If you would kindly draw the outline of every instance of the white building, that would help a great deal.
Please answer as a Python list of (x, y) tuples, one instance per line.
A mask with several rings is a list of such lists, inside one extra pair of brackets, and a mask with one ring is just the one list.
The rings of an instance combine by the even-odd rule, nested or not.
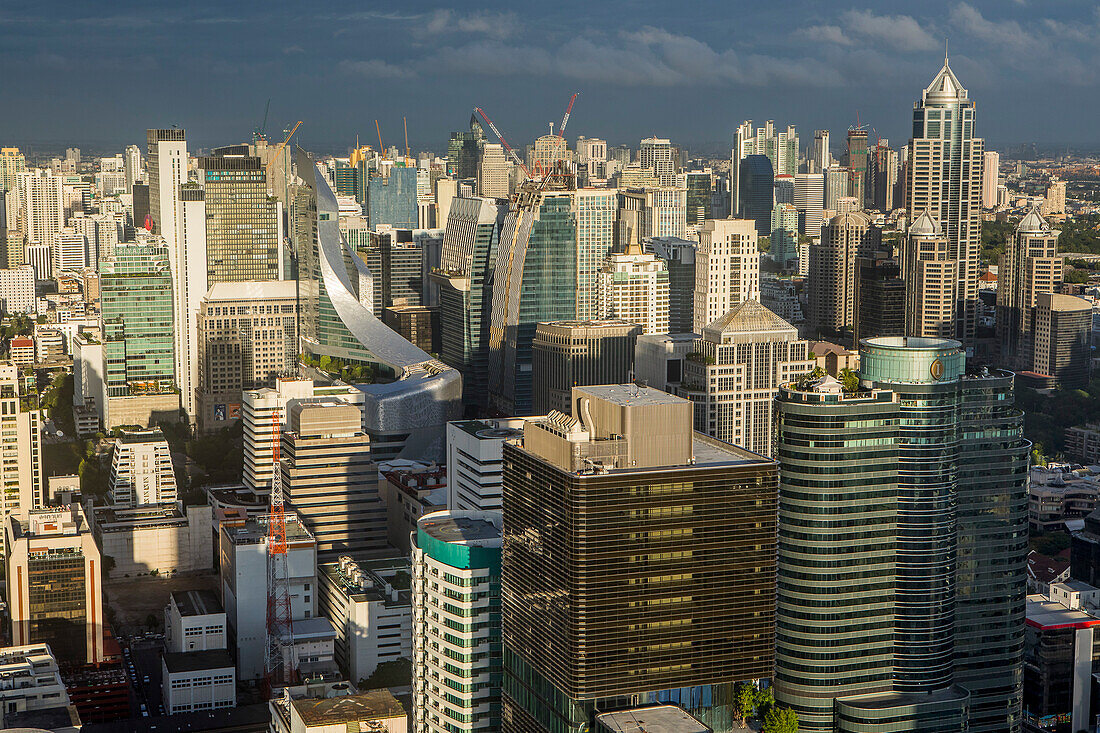
[(172, 592), (164, 610), (165, 620), (165, 648), (167, 652), (188, 652), (227, 649), (226, 615), (217, 596), (213, 591), (202, 589)]
[(76, 334), (71, 343), (74, 379), (74, 409), (89, 407), (95, 411), (99, 423), (103, 422), (103, 412), (106, 401), (106, 395), (104, 387), (104, 376), (103, 345), (99, 332), (81, 331)]
[(521, 437), (524, 418), (496, 418), (483, 420), (470, 420), (449, 422), (446, 429), (448, 484), (447, 507), (452, 510), (500, 510), (502, 506), (502, 457), (504, 441)]
[(600, 320), (617, 319), (642, 325), (644, 333), (667, 333), (669, 328), (669, 273), (665, 262), (654, 254), (642, 252), (640, 246), (633, 245), (624, 253), (609, 254), (599, 274), (599, 297), (597, 315)]
[(32, 266), (38, 280), (48, 280), (53, 278), (53, 267), (52, 248), (51, 243), (33, 243), (29, 242), (25, 245), (24, 252), (24, 264)]
[(187, 652), (167, 652), (162, 657), (161, 691), (165, 714), (170, 715), (236, 707), (236, 688), (235, 671), (232, 658), (225, 649), (207, 651)]
[(162, 575), (211, 569), (213, 560), (213, 539), (210, 531), (211, 521), (211, 507), (207, 505), (195, 505), (184, 507), (178, 502), (129, 507), (123, 506), (97, 506), (89, 508), (88, 514), (93, 534), (104, 555), (113, 559), (107, 574), (109, 578), (134, 577), (154, 573)]
[(160, 428), (123, 433), (116, 439), (112, 462), (112, 470), (109, 480), (109, 499), (112, 504), (129, 507), (176, 501), (177, 487), (169, 446)]
[[(430, 513), (419, 520), (413, 546), (413, 676), (414, 728), (424, 733), (443, 733), (499, 730), (499, 685), (491, 681), (501, 663), (499, 609), (499, 581), (502, 523), (501, 513), (455, 511)], [(466, 721), (460, 728), (451, 721)]]
[(169, 240), (170, 268), (173, 279), (173, 289), (176, 344), (175, 349), (177, 384), (181, 392), (181, 404), (193, 424), (197, 416), (196, 391), (199, 381), (199, 311), (208, 290), (208, 269), (206, 242), (206, 210), (203, 190), (193, 183), (180, 188), (174, 240)]
[(511, 165), (505, 156), (502, 144), (486, 143), (483, 147), (479, 162), (478, 177), (478, 196), (493, 198), (507, 198), (510, 194), (510, 185)]
[(618, 203), (618, 192), (614, 189), (580, 189), (575, 192), (573, 203), (577, 224), (577, 242), (576, 253), (577, 271), (576, 312), (578, 320), (593, 318), (598, 306), (597, 298), (599, 271), (614, 245), (615, 220)]
[(822, 173), (800, 173), (795, 176), (794, 203), (799, 215), (799, 232), (804, 235), (813, 237), (819, 235), (823, 219), (825, 178)]
[(9, 269), (0, 269), (0, 307), (5, 312), (14, 314), (19, 313), (33, 314), (37, 312), (35, 287), (36, 283), (35, 271), (32, 265), (24, 265)]
[(998, 191), (1000, 184), (1000, 173), (999, 169), (1000, 161), (999, 153), (994, 151), (985, 151), (983, 155), (982, 204), (983, 208), (989, 209), (996, 208), (999, 202)]
[[(25, 517), (27, 511), (42, 507), (45, 486), (41, 456), (42, 415), (36, 400), (25, 400), (29, 395), (20, 378), (18, 367), (12, 364), (0, 364), (0, 453), (3, 457), (0, 467), (0, 483), (6, 488), (0, 495), (1, 518), (17, 513)], [(33, 360), (33, 342), (31, 342), (31, 352)]]
[(70, 700), (64, 684), (60, 677), (58, 664), (49, 645), (44, 643), (0, 648), (0, 727), (7, 729), (5, 715), (68, 706)]
[(412, 658), (411, 623), (411, 591), (398, 589), (392, 584), (396, 571), (391, 568), (386, 578), (367, 563), (357, 563), (347, 556), (341, 556), (337, 563), (324, 564), (318, 567), (319, 612), (330, 620), (336, 633), (335, 654), (336, 662), (348, 680), (354, 682), (370, 677), (380, 663)]
[(270, 716), (270, 733), (344, 733), (348, 731), (366, 731), (372, 733), (408, 733), (408, 713), (388, 689), (379, 689), (354, 695), (355, 687), (345, 682), (317, 683), (283, 688), (281, 697), (268, 701)]
[(757, 245), (757, 234), (754, 221), (745, 219), (727, 219), (723, 220), (706, 220), (700, 234), (700, 242), (696, 252), (694, 308), (694, 332), (701, 332), (703, 327), (724, 315), (740, 303), (749, 300), (759, 300), (760, 256)]
[(635, 347), (635, 379), (639, 384), (669, 392), (683, 380), (683, 364), (688, 354), (693, 352), (695, 339), (699, 336), (693, 332), (682, 334), (643, 334), (638, 337)]
[[(267, 518), (228, 520), (221, 524), (219, 536), (220, 582), (222, 599), (230, 632), (230, 640), (237, 650), (237, 673), (240, 680), (255, 680), (263, 677), (265, 660), (268, 579), (267, 560), (268, 531)], [(287, 559), (292, 625), (297, 635), (300, 622), (317, 616), (316, 562), (316, 544), (314, 538), (292, 513), (286, 519)], [(330, 626), (330, 646), (334, 637)]]
[(19, 193), (19, 201), (21, 205), (21, 219), (28, 244), (49, 245), (53, 242), (54, 237), (63, 227), (65, 222), (63, 188), (63, 179), (42, 168), (20, 173), (18, 177)]

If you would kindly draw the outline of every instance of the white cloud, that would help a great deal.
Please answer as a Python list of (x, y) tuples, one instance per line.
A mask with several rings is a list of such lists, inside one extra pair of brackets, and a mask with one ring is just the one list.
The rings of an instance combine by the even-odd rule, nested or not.
[(849, 10), (842, 14), (842, 25), (855, 35), (893, 47), (899, 50), (908, 51), (930, 50), (938, 47), (940, 43), (913, 17), (906, 15), (877, 15), (871, 10)]
[(406, 79), (416, 76), (416, 72), (412, 68), (394, 65), (380, 59), (372, 59), (359, 61), (343, 60), (338, 65), (341, 71), (374, 79)]
[(849, 46), (853, 44), (853, 41), (845, 35), (842, 29), (836, 25), (819, 25), (803, 28), (795, 32), (797, 36), (811, 42), (818, 43), (829, 43), (844, 46)]

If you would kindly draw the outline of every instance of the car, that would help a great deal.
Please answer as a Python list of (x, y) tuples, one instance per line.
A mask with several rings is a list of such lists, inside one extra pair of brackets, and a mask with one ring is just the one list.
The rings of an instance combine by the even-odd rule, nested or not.
[(150, 676), (146, 675), (143, 678), (143, 682), (146, 683), (150, 683)]

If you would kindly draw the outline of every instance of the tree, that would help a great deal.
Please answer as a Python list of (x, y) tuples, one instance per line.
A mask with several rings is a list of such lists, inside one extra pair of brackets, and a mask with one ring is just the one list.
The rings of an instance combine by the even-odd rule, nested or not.
[(760, 718), (764, 718), (774, 709), (774, 696), (771, 687), (756, 691), (756, 715)]
[(860, 388), (860, 379), (859, 374), (846, 367), (840, 370), (839, 375), (843, 390), (848, 393), (858, 392)]
[(796, 712), (789, 708), (783, 708), (773, 707), (765, 714), (762, 729), (762, 733), (798, 733), (798, 718)]
[(358, 684), (359, 690), (363, 690), (409, 686), (412, 682), (412, 674), (411, 661), (404, 658), (399, 658), (394, 660), (381, 663), (368, 678), (359, 680)]
[(756, 694), (754, 688), (750, 683), (738, 683), (736, 690), (736, 709), (743, 722), (747, 720), (752, 716), (756, 706)]

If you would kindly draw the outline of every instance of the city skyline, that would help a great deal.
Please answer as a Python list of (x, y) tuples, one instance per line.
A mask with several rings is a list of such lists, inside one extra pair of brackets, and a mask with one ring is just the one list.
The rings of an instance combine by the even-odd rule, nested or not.
[[(378, 118), (385, 144), (403, 146), (402, 118), (408, 118), (410, 148), (440, 151), (450, 130), (459, 129), (473, 107), (482, 105), (516, 144), (527, 143), (559, 118), (569, 93), (581, 91), (571, 132), (623, 144), (657, 133), (693, 149), (726, 146), (741, 119), (773, 119), (804, 131), (831, 128), (836, 144), (856, 117), (890, 140), (907, 138), (912, 86), (926, 84), (950, 41), (952, 67), (980, 104), (981, 134), (996, 148), (1023, 142), (1100, 146), (1089, 121), (1100, 101), (1081, 92), (1097, 82), (1100, 12), (1085, 2), (1038, 8), (1032, 3), (946, 2), (923, 5), (918, 14), (902, 4), (822, 9), (801, 0), (780, 17), (763, 8), (735, 8), (708, 3), (688, 11), (636, 1), (631, 12), (560, 4), (519, 13), (502, 3), (485, 3), (473, 10), (451, 10), (416, 1), (392, 10), (363, 10), (328, 2), (307, 16), (267, 7), (262, 14), (239, 8), (228, 16), (214, 3), (197, 3), (156, 14), (135, 3), (116, 3), (112, 15), (96, 15), (75, 4), (57, 1), (55, 14), (22, 2), (0, 13), (0, 55), (13, 96), (24, 101), (7, 115), (6, 139), (30, 149), (64, 143), (109, 148), (135, 142), (154, 108), (162, 126), (178, 125), (193, 130), (195, 148), (243, 139), (263, 122), (265, 103), (273, 99), (266, 130), (275, 138), (287, 122), (306, 120), (298, 135), (303, 146), (322, 152), (337, 152), (359, 140), (376, 141), (373, 121)], [(1016, 104), (1027, 89), (1043, 90), (1043, 107)], [(1061, 119), (1057, 133), (1047, 124), (1052, 117)]]

